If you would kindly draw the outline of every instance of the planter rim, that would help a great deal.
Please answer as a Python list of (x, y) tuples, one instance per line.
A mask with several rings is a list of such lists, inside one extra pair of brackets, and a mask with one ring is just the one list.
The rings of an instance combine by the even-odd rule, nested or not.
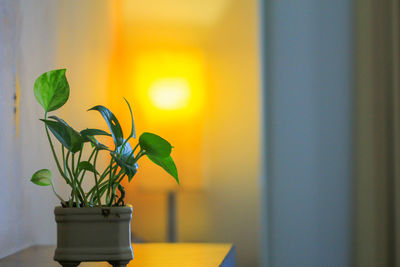
[(134, 209), (130, 206), (114, 207), (83, 207), (79, 208), (73, 207), (74, 208), (68, 207), (56, 206), (54, 209), (54, 214), (58, 215), (71, 214), (102, 214), (104, 210), (105, 212), (106, 210), (108, 214), (131, 214), (133, 210)]

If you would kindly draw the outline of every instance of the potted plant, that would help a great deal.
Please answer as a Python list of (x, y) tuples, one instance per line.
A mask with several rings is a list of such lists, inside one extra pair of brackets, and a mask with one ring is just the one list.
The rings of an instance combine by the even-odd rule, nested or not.
[[(105, 107), (100, 105), (90, 108), (89, 111), (98, 111), (108, 125), (109, 132), (100, 129), (88, 128), (78, 132), (60, 118), (49, 114), (63, 106), (68, 101), (70, 89), (65, 75), (66, 69), (59, 69), (47, 72), (39, 76), (34, 85), (34, 96), (44, 109), (44, 118), (39, 120), (43, 122), (50, 147), (59, 173), (71, 190), (69, 198), (64, 200), (55, 190), (52, 179), (52, 173), (47, 169), (42, 169), (34, 173), (31, 180), (34, 184), (41, 186), (51, 186), (54, 193), (61, 203), (54, 211), (57, 224), (57, 247), (55, 251), (54, 259), (64, 266), (76, 266), (83, 261), (107, 261), (114, 266), (125, 266), (133, 257), (131, 238), (130, 222), (132, 217), (132, 207), (124, 203), (125, 191), (121, 183), (125, 178), (130, 182), (138, 170), (138, 160), (145, 156), (168, 173), (179, 183), (177, 169), (171, 156), (172, 147), (170, 143), (156, 134), (146, 132), (141, 135), (136, 145), (132, 148), (130, 141), (136, 137), (131, 107), (129, 101), (125, 100), (130, 112), (132, 128), (128, 136), (124, 137), (122, 129), (117, 119), (111, 111)], [(100, 171), (97, 163), (99, 155), (109, 157), (109, 162), (104, 170)], [(98, 136), (107, 136), (113, 139), (114, 146), (109, 147), (99, 142)], [(93, 180), (93, 186), (86, 191), (82, 183), (89, 179)], [(84, 159), (84, 150), (90, 150), (89, 156)], [(55, 145), (55, 140), (59, 142), (57, 149)]]

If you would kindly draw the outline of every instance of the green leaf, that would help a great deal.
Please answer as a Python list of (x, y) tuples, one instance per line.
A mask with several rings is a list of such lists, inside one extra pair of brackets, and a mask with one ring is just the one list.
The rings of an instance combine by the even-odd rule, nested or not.
[(42, 186), (48, 186), (52, 184), (52, 174), (50, 170), (46, 169), (41, 169), (33, 174), (31, 180), (31, 182), (37, 185)]
[(84, 140), (86, 142), (90, 141), (89, 136), (94, 136), (99, 135), (110, 136), (112, 135), (102, 130), (98, 129), (88, 129), (88, 128), (86, 129), (81, 131), (80, 133)]
[(67, 149), (71, 150), (72, 154), (81, 150), (84, 142), (82, 137), (79, 132), (76, 131), (63, 120), (59, 118), (56, 116), (50, 116), (49, 118), (56, 120), (58, 122), (63, 125), (68, 132), (70, 138), (70, 142), (69, 149), (67, 146)]
[(55, 116), (51, 116), (48, 118), (52, 118), (56, 121), (48, 120), (41, 120), (46, 123), (50, 130), (57, 139), (69, 150), (73, 153), (77, 153), (76, 152), (81, 150), (82, 148), (83, 143), (83, 139), (77, 131), (76, 131), (71, 127), (63, 120)]
[(94, 167), (90, 162), (86, 161), (83, 161), (78, 164), (78, 169), (79, 171), (84, 170), (89, 171), (94, 173), (96, 172), (98, 174), (97, 170)]
[(70, 145), (70, 138), (68, 132), (62, 124), (55, 121), (41, 119), (41, 121), (45, 122), (45, 123), (49, 129), (50, 129), (53, 134), (62, 145), (68, 148)]
[(148, 155), (154, 156), (160, 158), (164, 158), (169, 156), (171, 152), (172, 148), (171, 144), (167, 141), (159, 136), (155, 134), (144, 132), (139, 138), (139, 142), (141, 149), (145, 150)]
[(138, 166), (138, 164), (134, 162), (134, 156), (132, 148), (129, 142), (126, 142), (124, 146), (122, 147), (123, 146), (118, 147), (114, 153), (111, 153), (111, 155), (119, 166), (123, 169), (126, 174), (127, 174), (129, 182), (130, 182), (133, 177), (137, 172)]
[(94, 107), (88, 110), (98, 110), (105, 120), (111, 132), (116, 147), (120, 146), (123, 142), (123, 134), (122, 129), (118, 121), (112, 112), (104, 106), (99, 105)]
[(66, 103), (69, 97), (70, 88), (67, 80), (65, 75), (66, 69), (57, 69), (59, 70), (54, 70), (44, 73), (37, 78), (34, 85), (34, 94), (36, 99), (42, 106), (46, 112), (55, 111)]
[(133, 160), (134, 156), (133, 153), (131, 156), (131, 154), (133, 150), (129, 142), (128, 142), (124, 139), (123, 145), (120, 146), (116, 148), (115, 152), (117, 156), (121, 157), (125, 159), (129, 158)]
[(175, 178), (176, 181), (179, 185), (179, 181), (177, 169), (175, 164), (171, 156), (166, 157), (164, 158), (160, 158), (155, 156), (147, 155), (148, 158), (154, 163), (160, 166), (161, 167), (168, 173)]
[[(108, 147), (103, 144), (102, 144), (99, 142), (98, 141), (94, 136), (88, 136), (84, 137), (88, 139), (91, 144), (91, 146), (96, 148), (98, 150), (107, 150), (111, 151)], [(84, 141), (86, 142), (85, 138)]]
[(113, 154), (110, 155), (113, 157), (117, 164), (119, 166), (123, 169), (125, 173), (128, 177), (129, 183), (137, 172), (138, 166), (138, 164), (137, 163), (133, 164), (123, 160), (122, 158), (119, 158)]
[(95, 137), (93, 136), (87, 136), (87, 137), (90, 142), (92, 146), (93, 147), (94, 147), (98, 150), (107, 150), (111, 151), (108, 147), (103, 144), (99, 143)]
[(128, 138), (126, 139), (129, 139), (131, 137), (136, 138), (136, 135), (135, 128), (133, 115), (131, 107), (128, 101), (124, 98), (124, 99), (127, 104), (129, 108), (131, 119), (131, 132)]

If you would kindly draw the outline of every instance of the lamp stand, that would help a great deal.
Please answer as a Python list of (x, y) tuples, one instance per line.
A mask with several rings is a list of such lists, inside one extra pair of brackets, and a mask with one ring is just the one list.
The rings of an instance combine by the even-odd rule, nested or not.
[(168, 209), (167, 218), (168, 242), (173, 243), (177, 241), (176, 232), (176, 192), (174, 191), (170, 191), (168, 192), (167, 201)]

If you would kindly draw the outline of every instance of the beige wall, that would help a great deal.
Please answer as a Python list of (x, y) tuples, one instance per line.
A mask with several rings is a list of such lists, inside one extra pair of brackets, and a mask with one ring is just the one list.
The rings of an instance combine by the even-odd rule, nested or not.
[[(70, 124), (74, 129), (81, 130), (87, 128), (92, 128), (107, 129), (107, 125), (99, 113), (93, 111), (87, 112), (88, 109), (96, 105), (103, 105), (108, 106), (108, 84), (110, 67), (109, 65), (113, 42), (113, 31), (111, 1), (106, 1), (90, 0), (86, 1), (72, 0), (59, 0), (57, 38), (57, 54), (56, 59), (58, 67), (67, 69), (67, 76), (70, 86), (70, 96), (67, 103), (63, 108), (56, 112)], [(100, 153), (98, 164), (100, 166), (105, 164), (105, 160), (102, 160), (101, 155), (108, 155), (106, 152)], [(84, 183), (89, 185), (93, 184), (93, 176), (88, 179), (85, 179)], [(86, 150), (86, 154), (83, 155), (84, 158), (89, 156), (90, 151)], [(65, 187), (69, 193), (69, 188)]]
[(208, 125), (206, 133), (205, 162), (207, 171), (205, 175), (207, 211), (210, 218), (210, 228), (209, 239), (217, 241), (229, 241), (234, 243), (237, 248), (239, 266), (257, 266), (260, 237), (259, 223), (260, 195), (259, 189), (260, 179), (261, 97), (259, 35), (258, 14), (257, 1), (233, 1), (211, 36), (208, 47), (210, 89), (213, 93), (208, 106)]

